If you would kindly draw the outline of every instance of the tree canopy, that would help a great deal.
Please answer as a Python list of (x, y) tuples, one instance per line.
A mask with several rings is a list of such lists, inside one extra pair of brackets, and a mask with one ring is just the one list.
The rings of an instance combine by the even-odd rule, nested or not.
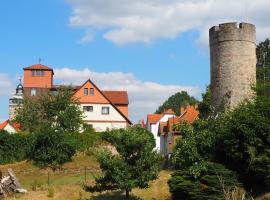
[(34, 134), (35, 140), (34, 138), (34, 143), (30, 151), (29, 155), (29, 159), (33, 160), (35, 165), (41, 168), (49, 167), (54, 170), (61, 167), (65, 162), (71, 161), (72, 156), (76, 153), (76, 145), (73, 140), (70, 134), (68, 134), (62, 131), (58, 131), (48, 126), (43, 126), (38, 132)]
[(24, 130), (34, 132), (39, 129), (45, 125), (52, 127), (57, 130), (67, 131), (71, 132), (78, 131), (82, 124), (82, 118), (83, 114), (80, 108), (77, 100), (73, 98), (73, 92), (68, 88), (63, 88), (58, 90), (56, 94), (51, 93), (50, 91), (46, 93), (36, 97), (28, 98), (24, 99), (23, 107), (17, 110), (16, 118), (15, 120), (21, 124)]
[(267, 38), (266, 40), (258, 44), (256, 51), (257, 57), (257, 82), (261, 83), (266, 82), (270, 82), (270, 40)]
[(187, 106), (189, 104), (193, 105), (197, 103), (198, 101), (193, 97), (189, 95), (186, 91), (182, 91), (175, 94), (170, 97), (160, 106), (158, 108), (155, 113), (160, 114), (164, 112), (164, 110), (168, 109), (172, 109), (176, 114), (176, 115), (180, 115), (180, 108), (183, 104), (183, 106)]
[(129, 199), (129, 193), (132, 189), (136, 187), (143, 188), (147, 188), (149, 185), (149, 181), (153, 180), (157, 178), (161, 163), (160, 162), (160, 155), (152, 149), (155, 147), (155, 142), (154, 138), (152, 134), (146, 130), (139, 127), (131, 127), (126, 129), (114, 130), (104, 133), (104, 139), (114, 146), (117, 151), (118, 152), (113, 154), (111, 151), (105, 149), (103, 150), (98, 150), (97, 157), (102, 173), (100, 177), (96, 178), (96, 185), (93, 187), (88, 187), (87, 190), (92, 191), (117, 190), (124, 190), (126, 193), (126, 198)]

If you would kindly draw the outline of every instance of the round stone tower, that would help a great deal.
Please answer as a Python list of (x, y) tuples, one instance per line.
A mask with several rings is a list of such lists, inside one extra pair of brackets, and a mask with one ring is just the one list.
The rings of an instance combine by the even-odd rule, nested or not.
[(231, 108), (233, 107), (243, 100), (252, 96), (253, 94), (251, 87), (256, 81), (256, 29), (253, 24), (241, 23), (238, 28), (237, 23), (225, 23), (213, 27), (209, 30), (210, 46), (211, 68), (211, 82), (212, 104), (217, 112), (225, 108)]

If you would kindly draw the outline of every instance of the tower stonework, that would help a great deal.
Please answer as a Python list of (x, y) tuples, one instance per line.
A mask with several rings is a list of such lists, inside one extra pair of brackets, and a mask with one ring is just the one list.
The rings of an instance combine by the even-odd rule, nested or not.
[(245, 99), (253, 96), (252, 86), (256, 81), (256, 30), (255, 25), (247, 23), (240, 23), (239, 27), (237, 23), (225, 23), (213, 27), (209, 30), (211, 66), (211, 82), (212, 104), (217, 112), (225, 108), (232, 108)]

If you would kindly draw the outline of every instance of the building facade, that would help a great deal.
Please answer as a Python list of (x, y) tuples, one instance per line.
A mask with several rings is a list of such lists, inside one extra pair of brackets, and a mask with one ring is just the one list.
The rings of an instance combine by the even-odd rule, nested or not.
[(146, 128), (149, 131), (153, 134), (156, 144), (156, 145), (155, 149), (160, 152), (164, 151), (162, 149), (163, 146), (161, 144), (163, 143), (159, 135), (159, 124), (163, 122), (165, 122), (170, 118), (175, 116), (175, 113), (170, 109), (166, 110), (165, 110), (163, 114), (149, 114), (147, 115)]
[[(96, 131), (104, 131), (108, 129), (121, 128), (125, 128), (131, 125), (132, 123), (128, 118), (128, 103), (129, 105), (128, 95), (126, 91), (101, 91), (89, 78), (86, 82), (79, 86), (70, 86), (74, 93), (73, 97), (79, 101), (81, 110), (83, 111), (83, 119), (85, 123), (93, 126)], [(62, 85), (54, 85), (53, 80), (54, 73), (52, 68), (46, 66), (41, 64), (37, 64), (32, 66), (24, 68), (24, 77), (23, 88), (24, 98), (33, 98), (42, 94), (49, 91), (53, 93), (57, 93), (58, 89), (66, 86)]]

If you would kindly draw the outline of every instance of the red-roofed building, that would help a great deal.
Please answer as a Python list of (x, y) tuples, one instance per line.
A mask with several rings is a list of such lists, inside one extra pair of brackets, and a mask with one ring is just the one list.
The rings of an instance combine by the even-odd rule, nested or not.
[(20, 131), (21, 129), (21, 125), (18, 123), (14, 122), (12, 123), (8, 120), (4, 121), (4, 122), (0, 124), (0, 130), (4, 130), (10, 133), (16, 133)]
[(179, 131), (175, 131), (174, 128), (175, 125), (185, 121), (191, 124), (197, 119), (198, 119), (199, 113), (197, 109), (197, 106), (188, 105), (186, 108), (182, 106), (181, 108), (181, 112), (180, 116), (175, 116), (171, 117), (165, 122), (160, 122), (159, 125), (159, 132), (158, 134), (160, 138), (160, 145), (161, 153), (166, 156), (171, 154), (172, 152), (177, 138), (181, 137), (181, 133)]
[[(126, 128), (132, 124), (128, 117), (128, 105), (129, 103), (127, 91), (101, 91), (90, 79), (79, 86), (71, 86), (71, 89), (74, 93), (74, 97), (80, 102), (82, 111), (84, 112), (84, 120), (87, 124), (91, 125), (98, 131), (104, 131), (108, 129), (117, 128)], [(49, 91), (56, 93), (62, 87), (68, 87), (64, 85), (53, 85), (53, 79), (54, 73), (53, 69), (47, 66), (40, 64), (36, 64), (31, 66), (24, 68), (24, 80), (23, 84), (24, 98), (34, 98), (34, 97)]]
[(171, 109), (167, 109), (169, 110), (165, 110), (162, 114), (148, 114), (147, 117), (146, 126), (147, 130), (149, 130), (153, 135), (155, 139), (156, 145), (156, 150), (161, 151), (161, 147), (160, 144), (162, 143), (158, 134), (159, 132), (159, 124), (163, 122), (165, 122), (170, 118), (176, 115), (175, 114)]

